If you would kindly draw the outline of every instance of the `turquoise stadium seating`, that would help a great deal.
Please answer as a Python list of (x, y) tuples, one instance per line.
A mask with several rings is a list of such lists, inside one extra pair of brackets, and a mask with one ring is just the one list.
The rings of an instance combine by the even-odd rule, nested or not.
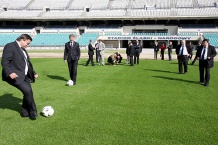
[(80, 46), (87, 46), (89, 44), (90, 38), (92, 41), (92, 42), (96, 41), (97, 37), (98, 39), (99, 34), (97, 33), (83, 33), (77, 41), (78, 42)]
[(105, 32), (105, 35), (108, 36), (122, 36), (122, 33), (120, 32)]
[(170, 33), (129, 33), (130, 36), (170, 36)]
[(178, 36), (197, 36), (197, 33), (193, 32), (181, 32), (183, 33), (179, 33)]
[(218, 33), (205, 33), (203, 34), (204, 38), (209, 39), (210, 44), (216, 47), (218, 47)]
[(69, 39), (69, 35), (71, 34), (67, 33), (54, 33), (56, 34), (52, 33), (53, 34), (49, 33), (40, 33), (42, 34), (37, 34), (33, 39), (33, 40), (30, 45), (31, 46), (64, 46), (67, 41), (68, 43)]
[(1, 33), (0, 36), (0, 46), (5, 46), (7, 43), (15, 41), (21, 34), (16, 34), (18, 33), (15, 34), (11, 33), (13, 34), (9, 33), (11, 34)]

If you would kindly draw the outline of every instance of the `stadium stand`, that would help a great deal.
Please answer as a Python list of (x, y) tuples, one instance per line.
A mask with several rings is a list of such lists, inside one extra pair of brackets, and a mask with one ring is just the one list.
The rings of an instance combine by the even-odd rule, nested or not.
[(185, 33), (186, 32), (182, 33), (178, 33), (178, 36), (197, 36), (198, 34), (194, 32), (189, 32)]
[(93, 9), (93, 10), (106, 9), (108, 5), (109, 1), (110, 0), (87, 0), (89, 1), (85, 0), (74, 0), (70, 6), (69, 5), (69, 9), (78, 10), (83, 10), (84, 8), (85, 7)]
[(80, 45), (81, 46), (87, 46), (89, 44), (90, 38), (94, 43), (96, 41), (99, 35), (98, 33), (84, 33), (84, 35), (83, 33), (77, 41)]
[(147, 47), (151, 46), (148, 39), (152, 39), (152, 41), (162, 39), (167, 42), (166, 38), (175, 39), (173, 43), (177, 44), (179, 39), (187, 37), (196, 42), (204, 37), (210, 39), (213, 45), (217, 46), (218, 35), (217, 37), (218, 29), (217, 21), (218, 15), (218, 0), (134, 0), (9, 0), (0, 0), (1, 9), (0, 10), (0, 33), (2, 38), (0, 42), (0, 46), (4, 46), (8, 42), (13, 41), (22, 33), (30, 34), (34, 38), (31, 46), (41, 47), (48, 46), (63, 46), (65, 42), (69, 41), (68, 35), (74, 33), (81, 46), (86, 46), (89, 44), (89, 40), (92, 39), (94, 44), (98, 38), (109, 39), (111, 44), (106, 44), (107, 46), (111, 45), (124, 47), (127, 40), (123, 40), (123, 38), (137, 38), (144, 39), (143, 42)]
[(133, 36), (138, 36), (136, 35), (143, 36), (170, 36), (170, 33), (131, 33), (128, 35)]
[(130, 0), (113, 0), (111, 5), (111, 9), (123, 9), (127, 8), (129, 1)]
[(47, 7), (51, 9), (59, 9), (57, 10), (65, 9), (69, 1), (70, 0), (33, 0), (32, 2), (28, 7), (28, 9), (33, 9), (31, 10), (40, 9), (44, 9), (42, 8)]
[(88, 12), (86, 16), (89, 17), (121, 17), (125, 16), (126, 12), (125, 10), (93, 10), (89, 12), (89, 14)]
[(0, 42), (0, 46), (3, 46), (10, 42), (12, 42), (16, 40), (19, 35), (20, 37), (20, 34), (18, 33), (14, 34), (8, 33), (10, 34), (6, 33), (8, 34), (2, 33), (0, 33), (0, 39), (1, 37)]
[(15, 9), (13, 10), (20, 10), (25, 8), (26, 6), (30, 1), (31, 0), (20, 0), (19, 2), (16, 0), (9, 0), (11, 1), (7, 0), (0, 0), (0, 3), (2, 7), (6, 7), (7, 9), (11, 10)]
[(41, 17), (52, 18), (58, 18), (56, 17), (63, 18), (67, 18), (72, 17), (77, 18), (75, 17), (80, 17), (80, 15), (84, 12), (80, 10), (71, 11), (65, 10), (67, 11), (59, 11), (55, 10), (57, 11), (52, 11), (46, 12), (41, 15)]
[(203, 34), (204, 38), (210, 39), (209, 40), (211, 45), (216, 46), (214, 47), (218, 47), (218, 33), (205, 33)]
[(12, 10), (10, 11), (4, 11), (0, 13), (0, 18), (27, 18), (38, 17), (41, 12), (42, 11), (30, 10), (32, 11), (22, 10)]
[(69, 34), (71, 33), (66, 33), (52, 34), (40, 33), (42, 34), (38, 34), (34, 37), (32, 43), (31, 41), (31, 46), (63, 46), (68, 40), (69, 42)]

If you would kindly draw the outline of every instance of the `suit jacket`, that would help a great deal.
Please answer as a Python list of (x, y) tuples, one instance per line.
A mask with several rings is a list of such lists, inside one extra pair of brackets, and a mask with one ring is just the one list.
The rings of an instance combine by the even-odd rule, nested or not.
[(88, 55), (94, 55), (94, 52), (95, 48), (93, 47), (91, 43), (89, 43), (88, 48)]
[(72, 45), (74, 46), (72, 48), (70, 45), (70, 41), (65, 44), (64, 56), (64, 60), (67, 60), (69, 62), (72, 60), (79, 60), (80, 58), (80, 52), (79, 43), (78, 43), (74, 41)]
[[(208, 47), (207, 56), (208, 57), (210, 57), (210, 59), (205, 60), (209, 63), (206, 63), (209, 65), (206, 67), (211, 68), (214, 66), (214, 57), (215, 57), (217, 53), (216, 54), (216, 50), (214, 46), (209, 45)], [(196, 54), (196, 58), (197, 57), (201, 58), (201, 53), (203, 48), (204, 48), (202, 44), (198, 49)]]
[[(25, 78), (25, 68), (26, 64), (25, 57), (21, 49), (17, 43), (16, 41), (14, 42), (12, 42), (5, 45), (2, 56), (2, 63), (1, 61), (2, 67), (2, 80), (5, 81), (9, 82), (10, 84), (19, 85), (23, 83)], [(27, 54), (28, 68), (33, 68), (31, 63), (29, 59), (28, 53), (24, 50), (26, 53)], [(8, 76), (13, 73), (15, 73), (19, 76), (15, 79), (12, 79)], [(34, 70), (33, 70), (34, 74), (36, 74)]]
[(100, 42), (98, 46), (99, 50), (100, 50), (100, 54), (103, 55), (104, 54), (105, 44), (102, 42)]
[(156, 43), (154, 46), (154, 51), (157, 51), (158, 53), (159, 49), (159, 45), (156, 46)]
[[(180, 43), (176, 48), (176, 54), (178, 55), (180, 51), (181, 45)], [(191, 48), (188, 46), (191, 46), (186, 44), (186, 46), (188, 54), (191, 54)]]
[(126, 49), (126, 53), (128, 57), (129, 56), (130, 50), (130, 45), (129, 43)]
[(171, 52), (172, 54), (173, 44), (168, 44), (170, 45), (166, 48), (168, 48), (168, 52)]
[(133, 45), (132, 45), (130, 46), (129, 47), (129, 56), (134, 56), (134, 51), (135, 49)]
[(142, 52), (142, 45), (139, 43), (137, 43), (135, 47), (136, 48), (134, 49), (140, 53)]

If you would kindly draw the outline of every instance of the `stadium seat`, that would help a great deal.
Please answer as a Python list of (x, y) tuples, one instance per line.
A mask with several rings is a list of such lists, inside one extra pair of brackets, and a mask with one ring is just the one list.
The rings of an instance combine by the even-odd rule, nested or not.
[(0, 33), (0, 39), (1, 37), (0, 42), (0, 46), (3, 46), (10, 42), (12, 42), (16, 40), (21, 34), (15, 33), (17, 34), (9, 33), (11, 34)]
[(210, 44), (216, 47), (218, 47), (218, 33), (205, 33), (203, 34), (204, 38), (209, 39)]
[(99, 35), (98, 33), (83, 33), (79, 38), (77, 41), (80, 45), (81, 46), (86, 46), (90, 43), (89, 42), (91, 38), (92, 42), (95, 42), (97, 39)]
[(64, 46), (67, 41), (68, 43), (69, 39), (69, 34), (67, 33), (43, 33), (36, 35), (33, 39), (32, 44), (31, 42), (30, 46)]

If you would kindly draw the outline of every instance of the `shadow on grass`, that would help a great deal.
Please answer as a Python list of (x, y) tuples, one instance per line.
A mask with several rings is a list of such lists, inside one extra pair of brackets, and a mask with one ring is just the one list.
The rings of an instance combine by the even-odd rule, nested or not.
[(54, 75), (47, 75), (48, 78), (49, 76), (49, 78), (58, 80), (67, 81), (67, 79), (63, 78), (65, 77)]
[(177, 72), (174, 72), (162, 70), (150, 69), (144, 69), (147, 70), (157, 72), (169, 73), (178, 74)]
[(22, 101), (22, 99), (14, 97), (12, 94), (5, 94), (1, 96), (0, 97), (0, 109), (8, 109), (13, 110), (19, 112), (21, 111), (21, 104), (20, 104)]
[[(195, 81), (187, 80), (176, 78), (167, 77), (163, 76), (152, 76), (152, 77), (164, 79), (175, 81), (178, 81), (190, 83), (197, 84), (197, 82)], [(182, 74), (181, 73), (181, 75), (182, 75)]]

